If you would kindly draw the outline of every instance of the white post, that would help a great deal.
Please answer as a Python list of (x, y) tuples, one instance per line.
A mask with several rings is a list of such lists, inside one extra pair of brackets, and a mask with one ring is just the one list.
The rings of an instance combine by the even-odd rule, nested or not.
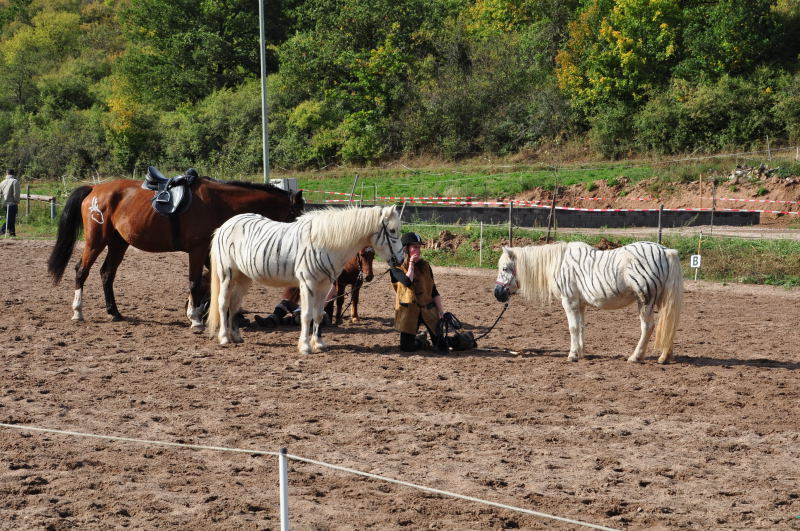
[(265, 50), (265, 37), (264, 0), (258, 0), (259, 10), (260, 44), (261, 91), (262, 119), (262, 138), (263, 166), (264, 182), (268, 184), (270, 171), (269, 160), (268, 112), (267, 105), (266, 69)]
[(281, 531), (289, 531), (288, 498), (288, 469), (287, 448), (281, 448), (279, 454), (280, 500), (280, 519)]
[(483, 237), (483, 223), (481, 220), (480, 224), (480, 228), (479, 249), (479, 266), (482, 266), (482, 259)]

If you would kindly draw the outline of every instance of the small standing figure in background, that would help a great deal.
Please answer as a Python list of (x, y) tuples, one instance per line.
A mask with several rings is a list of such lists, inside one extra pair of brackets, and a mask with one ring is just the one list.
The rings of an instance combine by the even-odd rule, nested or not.
[[(374, 277), (372, 266), (375, 254), (372, 247), (365, 247), (351, 260), (345, 265), (335, 284), (335, 299), (329, 301), (325, 306), (325, 310), (332, 323), (341, 324), (345, 290), (347, 285), (352, 285), (351, 298), (351, 322), (359, 321), (358, 308), (360, 290), (365, 280), (370, 283)], [(336, 317), (334, 321), (333, 317), (334, 300), (336, 304)]]
[(6, 221), (0, 228), (0, 235), (7, 233), (12, 237), (16, 237), (16, 220), (18, 212), (18, 205), (21, 197), (20, 188), (20, 183), (15, 174), (15, 169), (8, 169), (5, 179), (0, 185), (0, 195), (6, 215)]

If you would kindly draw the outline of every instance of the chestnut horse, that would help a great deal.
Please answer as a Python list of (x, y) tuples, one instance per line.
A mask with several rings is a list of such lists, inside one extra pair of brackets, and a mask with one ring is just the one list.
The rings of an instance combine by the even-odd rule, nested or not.
[(76, 264), (75, 296), (73, 303), (73, 320), (83, 320), (82, 305), (82, 291), (91, 267), (102, 251), (107, 247), (109, 251), (100, 269), (107, 311), (115, 322), (123, 319), (115, 302), (113, 284), (116, 273), (129, 245), (150, 252), (170, 252), (181, 251), (189, 254), (189, 273), (190, 303), (186, 311), (194, 331), (203, 331), (204, 325), (199, 307), (203, 293), (201, 279), (203, 268), (209, 261), (209, 248), (213, 232), (229, 218), (240, 213), (258, 213), (278, 221), (294, 221), (302, 212), (304, 205), (301, 192), (289, 192), (268, 184), (217, 181), (213, 179), (198, 177), (191, 186), (193, 196), (189, 208), (173, 220), (156, 212), (151, 205), (154, 195), (153, 190), (142, 189), (142, 181), (128, 180), (116, 180), (92, 186), (82, 186), (74, 190), (66, 201), (59, 223), (57, 239), (48, 261), (48, 271), (55, 284), (59, 283), (72, 254), (77, 237), (82, 227), (85, 235), (85, 243), (81, 259)]
[[(342, 323), (342, 310), (344, 299), (344, 293), (347, 285), (352, 285), (351, 296), (351, 321), (356, 323), (359, 319), (358, 314), (358, 306), (360, 290), (365, 280), (371, 282), (374, 276), (372, 267), (375, 253), (371, 247), (365, 247), (354, 257), (346, 263), (335, 284), (336, 296), (326, 304), (325, 311), (331, 319), (331, 323)], [(336, 319), (333, 319), (334, 300), (336, 304)]]

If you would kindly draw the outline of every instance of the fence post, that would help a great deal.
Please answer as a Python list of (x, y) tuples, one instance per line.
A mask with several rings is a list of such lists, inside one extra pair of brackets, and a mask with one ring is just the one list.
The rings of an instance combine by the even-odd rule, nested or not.
[(479, 266), (482, 266), (482, 262), (483, 238), (483, 221), (481, 221), (480, 223), (480, 227), (479, 248)]
[(766, 135), (766, 141), (768, 156), (768, 160), (771, 161), (772, 159), (771, 154), (771, 150), (769, 137), (770, 136)]
[(280, 448), (279, 459), (279, 476), (280, 486), (279, 490), (280, 496), (280, 519), (281, 531), (289, 531), (288, 498), (288, 469), (287, 448)]
[(354, 182), (352, 186), (348, 205), (352, 205), (354, 193), (359, 177), (357, 173), (355, 176)]
[(55, 198), (51, 198), (50, 203), (50, 219), (55, 221), (56, 217), (56, 203)]
[(509, 246), (513, 246), (513, 205), (514, 201), (512, 199), (509, 204), (508, 233)]
[(26, 220), (29, 219), (30, 213), (30, 183), (26, 184), (26, 196), (27, 194), (26, 203)]
[(658, 217), (658, 243), (661, 244), (662, 242), (662, 216), (664, 208), (664, 203), (660, 204), (660, 205)]
[(714, 219), (716, 202), (716, 178), (712, 182), (712, 205), (711, 209), (710, 230), (710, 236), (713, 236)]

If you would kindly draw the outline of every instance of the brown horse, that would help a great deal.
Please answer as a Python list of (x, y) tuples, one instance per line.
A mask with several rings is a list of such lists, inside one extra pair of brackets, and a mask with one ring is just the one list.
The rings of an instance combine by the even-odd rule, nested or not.
[[(338, 324), (342, 322), (342, 308), (344, 300), (344, 293), (347, 285), (352, 285), (351, 298), (352, 307), (351, 312), (351, 321), (356, 323), (359, 319), (358, 312), (358, 306), (360, 291), (364, 281), (371, 282), (374, 276), (372, 267), (375, 254), (374, 250), (370, 247), (365, 247), (352, 259), (346, 263), (335, 284), (336, 292), (336, 297), (328, 302), (325, 307), (325, 311), (330, 318), (332, 323)], [(334, 299), (336, 303), (336, 320), (333, 319), (333, 313)]]
[(227, 182), (198, 177), (191, 185), (193, 195), (190, 206), (173, 220), (154, 211), (150, 201), (154, 199), (154, 191), (142, 188), (142, 181), (116, 180), (92, 186), (82, 186), (74, 190), (67, 200), (60, 219), (57, 240), (48, 261), (48, 271), (55, 285), (60, 282), (82, 226), (86, 238), (82, 258), (76, 264), (75, 297), (73, 303), (73, 320), (83, 320), (82, 307), (82, 290), (92, 265), (106, 246), (109, 251), (100, 269), (107, 311), (115, 322), (122, 319), (115, 301), (113, 284), (116, 272), (129, 245), (150, 252), (169, 252), (182, 251), (189, 254), (189, 286), (192, 299), (187, 311), (192, 328), (199, 332), (204, 326), (199, 308), (202, 295), (201, 277), (204, 265), (208, 264), (210, 243), (213, 231), (233, 215), (249, 212), (257, 213), (278, 221), (293, 221), (301, 214), (304, 206), (301, 192), (288, 192), (272, 185), (238, 182)]

